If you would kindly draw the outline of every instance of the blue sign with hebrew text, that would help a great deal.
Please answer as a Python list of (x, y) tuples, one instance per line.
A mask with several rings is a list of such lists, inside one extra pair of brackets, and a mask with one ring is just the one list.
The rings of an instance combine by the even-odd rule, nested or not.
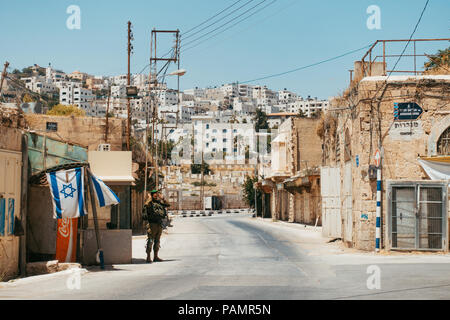
[(409, 103), (394, 103), (394, 120), (416, 120), (420, 117), (423, 112), (423, 110), (417, 103), (413, 103), (411, 102)]

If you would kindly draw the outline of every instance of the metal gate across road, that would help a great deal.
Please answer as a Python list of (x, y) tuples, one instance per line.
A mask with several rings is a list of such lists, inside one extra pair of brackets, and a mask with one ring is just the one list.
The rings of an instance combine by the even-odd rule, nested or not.
[(447, 182), (439, 183), (433, 182), (429, 183), (419, 182), (401, 182), (399, 183), (390, 183), (388, 187), (389, 215), (389, 225), (390, 245), (391, 249), (408, 250), (444, 250), (447, 245)]

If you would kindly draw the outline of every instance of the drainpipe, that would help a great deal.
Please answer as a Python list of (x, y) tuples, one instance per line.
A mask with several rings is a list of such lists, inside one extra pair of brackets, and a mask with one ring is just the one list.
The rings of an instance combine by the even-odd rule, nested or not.
[(26, 133), (22, 133), (22, 170), (21, 193), (21, 219), (22, 227), (24, 231), (24, 235), (20, 237), (20, 272), (21, 276), (26, 276), (26, 269), (27, 257), (26, 246), (27, 224), (27, 220), (28, 186), (28, 179), (29, 175), (28, 168), (28, 137)]

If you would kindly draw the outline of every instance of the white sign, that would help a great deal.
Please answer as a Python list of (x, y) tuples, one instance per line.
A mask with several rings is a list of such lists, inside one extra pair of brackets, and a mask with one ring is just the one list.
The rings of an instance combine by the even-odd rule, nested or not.
[(397, 121), (392, 124), (389, 130), (389, 137), (393, 140), (399, 140), (408, 141), (415, 140), (421, 138), (424, 133), (422, 126), (422, 122), (419, 120), (412, 121)]

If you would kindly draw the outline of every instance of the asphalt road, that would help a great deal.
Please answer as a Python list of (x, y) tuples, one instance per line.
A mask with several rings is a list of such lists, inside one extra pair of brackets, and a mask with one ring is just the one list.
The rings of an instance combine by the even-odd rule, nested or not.
[[(403, 255), (378, 255), (343, 249), (336, 244), (327, 244), (318, 231), (253, 219), (249, 215), (236, 214), (220, 216), (187, 218), (177, 218), (168, 234), (164, 234), (160, 256), (167, 261), (157, 263), (145, 264), (144, 236), (133, 239), (133, 264), (108, 266), (104, 272), (93, 266), (80, 276), (79, 288), (68, 286), (68, 278), (73, 279), (73, 274), (61, 274), (29, 278), (11, 283), (0, 285), (0, 299), (178, 299), (187, 300), (194, 299), (233, 300), (248, 299), (252, 300), (305, 299), (450, 299), (450, 256), (439, 254)], [(374, 266), (379, 272), (380, 288), (368, 289), (368, 266)]]

